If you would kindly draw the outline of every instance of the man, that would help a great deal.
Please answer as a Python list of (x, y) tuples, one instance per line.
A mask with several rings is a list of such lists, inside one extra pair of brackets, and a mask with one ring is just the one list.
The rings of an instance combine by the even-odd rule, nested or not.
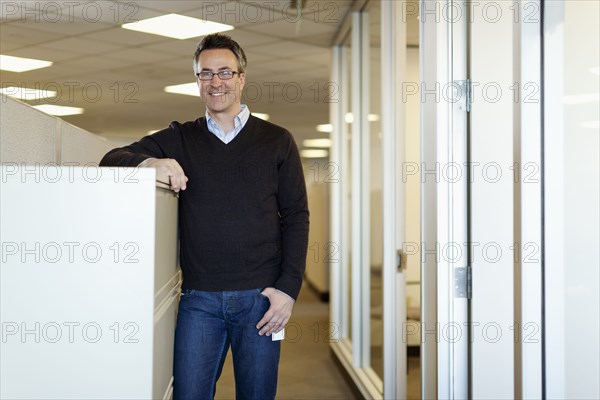
[(266, 399), (275, 398), (280, 350), (280, 342), (271, 339), (271, 334), (280, 332), (288, 322), (301, 285), (305, 264), (309, 225), (306, 191), (299, 153), (291, 134), (285, 129), (252, 116), (247, 106), (241, 103), (241, 94), (246, 78), (246, 57), (240, 46), (227, 35), (213, 34), (205, 37), (197, 47), (194, 57), (194, 67), (201, 97), (206, 107), (205, 117), (186, 123), (172, 122), (169, 127), (128, 146), (112, 150), (101, 160), (101, 165), (154, 167), (157, 171), (157, 179), (169, 182), (174, 191), (179, 192), (181, 265), (184, 276), (175, 337), (174, 368), (174, 398), (179, 399), (212, 399), (228, 348), (232, 348), (237, 398)]

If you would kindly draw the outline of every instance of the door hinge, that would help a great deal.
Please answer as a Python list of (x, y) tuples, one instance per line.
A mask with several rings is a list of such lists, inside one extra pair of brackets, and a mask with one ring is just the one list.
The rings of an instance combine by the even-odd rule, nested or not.
[(458, 86), (459, 94), (458, 92), (459, 100), (459, 109), (463, 109), (467, 112), (471, 112), (472, 94), (472, 90), (470, 78), (466, 80), (461, 80), (455, 81)]
[(470, 266), (454, 268), (455, 298), (464, 298), (471, 299), (472, 289), (472, 281), (471, 272), (472, 270)]

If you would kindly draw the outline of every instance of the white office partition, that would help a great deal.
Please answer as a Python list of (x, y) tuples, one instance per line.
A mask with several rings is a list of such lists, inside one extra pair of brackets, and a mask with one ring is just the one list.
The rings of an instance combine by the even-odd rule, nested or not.
[(155, 187), (154, 169), (36, 166), (5, 164), (1, 168), (0, 205), (2, 257), (0, 271), (1, 293), (0, 398), (120, 399), (167, 398), (171, 395), (173, 338), (180, 279), (177, 260), (177, 198), (172, 192)]

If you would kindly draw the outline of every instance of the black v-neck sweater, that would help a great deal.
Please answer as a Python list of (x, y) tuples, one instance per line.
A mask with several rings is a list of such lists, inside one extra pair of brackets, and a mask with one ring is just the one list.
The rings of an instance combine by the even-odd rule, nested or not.
[(204, 117), (187, 123), (172, 122), (169, 127), (128, 146), (110, 151), (101, 161), (100, 166), (136, 166), (148, 158), (173, 158), (180, 164), (189, 179), (186, 190), (179, 193), (179, 221), (181, 264), (184, 279), (182, 288), (210, 291), (241, 290), (273, 286), (296, 299), (301, 286), (305, 264), (308, 238), (309, 216), (305, 183), (299, 153), (292, 136), (287, 130), (251, 115), (244, 127), (232, 141), (226, 144), (209, 131)]

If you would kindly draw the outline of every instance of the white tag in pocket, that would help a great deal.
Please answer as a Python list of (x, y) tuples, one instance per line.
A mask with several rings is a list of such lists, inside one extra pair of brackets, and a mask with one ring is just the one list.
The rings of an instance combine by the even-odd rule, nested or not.
[(278, 333), (272, 333), (271, 335), (272, 341), (280, 341), (284, 339), (285, 335), (285, 328)]

